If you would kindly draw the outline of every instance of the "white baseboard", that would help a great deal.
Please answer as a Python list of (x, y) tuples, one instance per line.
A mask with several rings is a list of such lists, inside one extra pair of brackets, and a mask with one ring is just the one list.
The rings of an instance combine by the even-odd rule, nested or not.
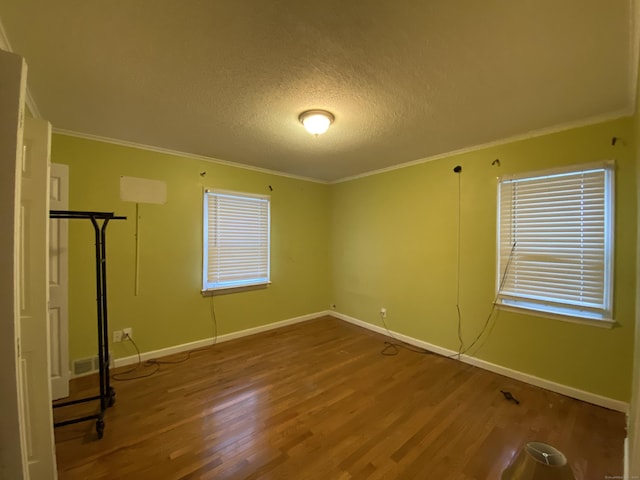
[[(144, 361), (184, 352), (212, 345), (214, 343), (220, 343), (247, 336), (314, 319), (323, 316), (332, 314), (328, 311), (323, 311), (280, 321), (273, 323), (222, 335), (214, 339), (213, 337), (157, 350), (141, 353), (139, 360)], [(120, 358), (114, 360), (113, 365), (115, 367), (125, 366), (134, 364), (138, 362), (138, 355), (134, 355)]]
[[(599, 395), (528, 374), (466, 355), (461, 355), (459, 360), (486, 370), (558, 393), (580, 400), (613, 410), (628, 413), (629, 407), (628, 403)], [(390, 335), (403, 342), (445, 356), (457, 356), (458, 352), (435, 345), (392, 331)], [(383, 328), (331, 310), (329, 314), (334, 317), (389, 337), (389, 332)]]
[[(461, 355), (459, 360), (468, 364), (511, 378), (580, 400), (613, 410), (628, 413), (629, 407), (628, 403), (592, 393), (508, 368), (467, 355)], [(314, 313), (219, 336), (215, 341), (219, 343), (263, 332), (306, 321), (328, 315), (389, 337), (389, 332), (383, 328), (341, 313), (333, 311), (322, 311)], [(213, 345), (215, 338), (207, 338), (201, 340), (152, 351), (141, 353), (140, 358), (144, 361)], [(445, 356), (457, 356), (457, 351), (441, 347), (394, 331), (389, 331), (393, 337), (408, 344)], [(113, 363), (114, 367), (119, 367), (138, 363), (138, 355), (133, 355), (116, 359)]]

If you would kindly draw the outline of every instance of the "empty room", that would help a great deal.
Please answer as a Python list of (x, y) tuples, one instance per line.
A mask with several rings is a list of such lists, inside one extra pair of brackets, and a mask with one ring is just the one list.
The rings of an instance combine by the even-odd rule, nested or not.
[(640, 7), (636, 0), (580, 1), (353, 1), (71, 1), (3, 0), (0, 4), (0, 204), (4, 225), (0, 238), (0, 479), (324, 479), (596, 480), (640, 478), (640, 366), (638, 216)]

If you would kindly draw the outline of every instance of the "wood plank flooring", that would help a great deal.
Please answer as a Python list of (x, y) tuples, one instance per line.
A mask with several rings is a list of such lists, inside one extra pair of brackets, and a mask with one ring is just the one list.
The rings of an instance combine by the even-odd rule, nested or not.
[[(598, 480), (623, 474), (624, 415), (569, 398), (433, 354), (419, 354), (401, 348), (396, 356), (380, 355), (387, 338), (330, 317), (325, 317), (213, 346), (209, 349), (193, 352), (188, 360), (175, 364), (162, 364), (155, 375), (131, 381), (113, 383), (117, 396), (116, 404), (106, 412), (104, 439), (97, 440), (94, 421), (55, 429), (59, 479), (320, 479), (324, 480), (369, 479), (497, 479), (527, 441), (546, 441), (566, 454), (578, 480)], [(97, 391), (95, 376), (72, 380), (72, 398), (84, 397)], [(57, 420), (74, 417), (96, 405), (87, 404), (53, 410)], [(499, 390), (509, 391), (521, 402), (519, 406), (506, 400)], [(146, 374), (158, 367), (142, 365), (135, 374)], [(179, 362), (186, 354), (165, 358)]]

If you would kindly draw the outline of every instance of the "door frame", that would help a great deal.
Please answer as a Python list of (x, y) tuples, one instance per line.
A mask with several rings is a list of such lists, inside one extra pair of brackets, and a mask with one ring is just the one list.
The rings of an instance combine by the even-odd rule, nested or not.
[(20, 220), (20, 164), (22, 152), (27, 67), (23, 57), (0, 50), (0, 60), (2, 75), (0, 93), (0, 220), (4, 224), (0, 231), (0, 344), (0, 390), (0, 478), (28, 479), (28, 469), (20, 370), (20, 329), (19, 242)]

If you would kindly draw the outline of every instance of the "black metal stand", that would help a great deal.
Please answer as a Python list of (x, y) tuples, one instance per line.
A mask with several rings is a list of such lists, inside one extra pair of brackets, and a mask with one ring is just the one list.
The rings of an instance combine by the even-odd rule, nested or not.
[[(58, 408), (96, 400), (100, 401), (100, 413), (54, 423), (54, 427), (58, 427), (96, 419), (96, 430), (99, 438), (103, 437), (105, 424), (104, 419), (104, 411), (115, 403), (115, 391), (110, 385), (107, 301), (106, 264), (106, 229), (110, 220), (126, 220), (126, 217), (116, 216), (111, 212), (66, 211), (50, 210), (50, 219), (89, 219), (94, 227), (95, 235), (96, 277), (97, 305), (98, 348), (100, 395), (54, 404), (52, 408)], [(103, 224), (98, 224), (101, 219)]]

